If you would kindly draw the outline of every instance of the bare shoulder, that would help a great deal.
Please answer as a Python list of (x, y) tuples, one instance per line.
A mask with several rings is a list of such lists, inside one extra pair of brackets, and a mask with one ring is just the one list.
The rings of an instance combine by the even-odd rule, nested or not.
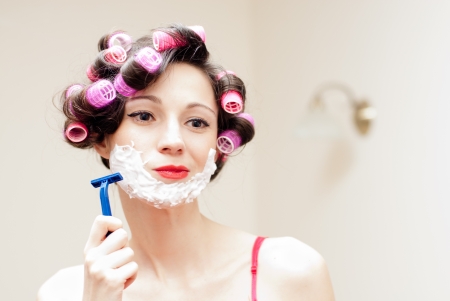
[(285, 300), (306, 300), (329, 301), (334, 300), (334, 296), (330, 278), (326, 264), (323, 258), (316, 250), (296, 239), (291, 237), (282, 237), (278, 238), (267, 238), (262, 245), (258, 258), (258, 289), (261, 293), (258, 299), (263, 300), (265, 295), (273, 298)]
[(59, 271), (46, 281), (41, 287), (38, 292), (37, 301), (80, 301), (82, 298), (83, 287), (84, 271), (83, 265), (74, 266), (66, 268)]

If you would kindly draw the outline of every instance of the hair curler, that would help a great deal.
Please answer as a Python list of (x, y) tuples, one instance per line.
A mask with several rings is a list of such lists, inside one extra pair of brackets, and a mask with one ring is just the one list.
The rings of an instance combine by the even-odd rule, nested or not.
[(125, 62), (127, 58), (127, 54), (124, 48), (120, 46), (116, 45), (113, 46), (105, 50), (104, 57), (106, 61), (115, 64), (121, 64)]
[(65, 132), (65, 137), (66, 135), (67, 139), (75, 143), (81, 142), (86, 139), (88, 135), (88, 131), (86, 127), (83, 123), (79, 122), (74, 122), (69, 124)]
[(93, 82), (95, 82), (99, 80), (99, 79), (95, 74), (94, 70), (92, 69), (92, 65), (89, 65), (87, 68), (86, 73), (87, 77)]
[(135, 61), (142, 67), (150, 73), (155, 73), (159, 68), (162, 62), (162, 58), (160, 54), (157, 51), (150, 47), (145, 47), (138, 51), (135, 55)]
[(250, 114), (246, 113), (240, 113), (236, 115), (237, 117), (246, 119), (248, 121), (253, 125), (253, 127), (255, 126), (255, 122), (253, 117)]
[(192, 26), (188, 26), (188, 28), (192, 30), (200, 37), (204, 44), (206, 41), (206, 36), (205, 31), (203, 27), (199, 25), (196, 25)]
[[(153, 44), (155, 49), (160, 52), (170, 49), (187, 45), (186, 41), (182, 41), (174, 39), (171, 35), (162, 31), (155, 31), (152, 38), (153, 40)], [(192, 30), (201, 38), (204, 43), (206, 39), (206, 35), (203, 27), (201, 26), (188, 26), (188, 28)]]
[(217, 146), (220, 151), (225, 154), (230, 154), (236, 149), (240, 147), (242, 139), (241, 138), (237, 132), (233, 130), (227, 130), (223, 132), (222, 132), (217, 139)]
[(93, 106), (97, 108), (101, 108), (106, 106), (110, 104), (116, 97), (116, 92), (113, 85), (110, 81), (106, 80), (101, 80), (96, 82), (89, 87), (86, 92), (86, 98), (89, 103)]
[(230, 91), (224, 92), (221, 97), (221, 105), (224, 110), (228, 113), (233, 114), (239, 113), (243, 108), (243, 101), (241, 95), (237, 91), (231, 90)]
[(71, 85), (66, 91), (65, 96), (67, 98), (69, 97), (76, 91), (83, 89), (83, 86), (79, 84), (75, 84)]
[(228, 74), (235, 75), (236, 75), (236, 73), (232, 71), (228, 70), (224, 71), (223, 71), (218, 74), (217, 73), (216, 79), (219, 80), (224, 76)]
[(124, 96), (129, 97), (134, 95), (137, 91), (137, 90), (130, 87), (126, 84), (121, 73), (119, 73), (116, 77), (114, 81), (114, 87), (117, 91), (119, 93)]
[(108, 48), (114, 47), (113, 46), (117, 43), (126, 51), (128, 52), (131, 48), (132, 44), (132, 39), (128, 34), (121, 32), (119, 32), (114, 34), (109, 38), (108, 43)]

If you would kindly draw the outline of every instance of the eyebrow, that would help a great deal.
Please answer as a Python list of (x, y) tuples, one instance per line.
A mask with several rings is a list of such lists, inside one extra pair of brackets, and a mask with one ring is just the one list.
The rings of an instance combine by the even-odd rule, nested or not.
[[(143, 95), (141, 96), (131, 97), (130, 100), (143, 99), (147, 99), (158, 104), (162, 104), (162, 102), (160, 98), (156, 96), (152, 95)], [(186, 108), (189, 109), (196, 107), (202, 107), (212, 112), (215, 116), (217, 115), (215, 111), (209, 107), (205, 105), (200, 103), (195, 102), (193, 103), (188, 104)]]
[(216, 116), (216, 112), (209, 107), (203, 104), (197, 103), (191, 103), (187, 105), (187, 109), (188, 109), (196, 107), (202, 107), (210, 111)]
[(130, 100), (143, 99), (147, 99), (158, 104), (161, 104), (162, 103), (161, 99), (156, 96), (152, 95), (145, 95), (141, 96), (131, 97)]

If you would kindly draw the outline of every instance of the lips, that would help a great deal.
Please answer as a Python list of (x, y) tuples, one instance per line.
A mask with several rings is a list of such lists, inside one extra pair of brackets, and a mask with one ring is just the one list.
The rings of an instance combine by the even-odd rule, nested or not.
[(189, 170), (188, 168), (184, 166), (179, 166), (170, 165), (166, 166), (162, 166), (154, 169), (159, 175), (165, 178), (170, 179), (182, 179), (188, 176)]

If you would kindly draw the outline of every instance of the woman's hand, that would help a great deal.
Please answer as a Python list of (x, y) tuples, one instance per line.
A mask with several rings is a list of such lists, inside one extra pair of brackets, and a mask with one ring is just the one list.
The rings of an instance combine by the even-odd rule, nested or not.
[[(83, 301), (121, 301), (123, 290), (129, 286), (135, 279), (137, 274), (138, 266), (136, 262), (132, 261), (134, 254), (133, 250), (128, 245), (128, 236), (126, 232), (122, 227), (122, 222), (117, 218), (110, 216), (98, 216), (95, 220), (84, 250), (85, 259), (84, 270), (84, 282)], [(107, 231), (113, 232), (109, 236), (105, 238)]]

